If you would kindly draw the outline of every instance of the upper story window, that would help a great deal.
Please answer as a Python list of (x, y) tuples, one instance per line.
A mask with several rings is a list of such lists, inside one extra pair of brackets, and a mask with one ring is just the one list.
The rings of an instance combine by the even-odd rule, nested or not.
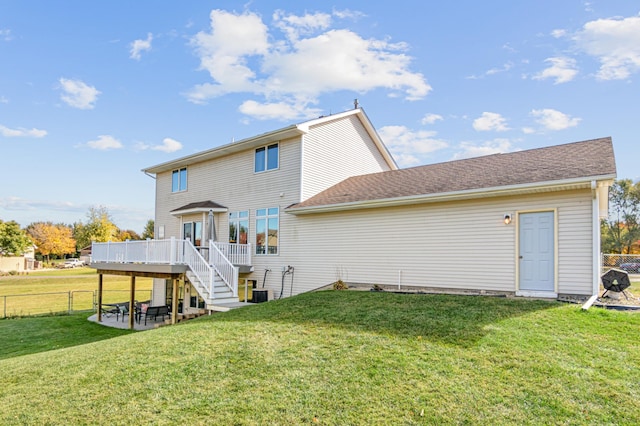
[(187, 187), (187, 170), (186, 168), (187, 167), (172, 171), (172, 192), (186, 191)]
[(254, 170), (256, 173), (279, 168), (279, 148), (278, 143), (256, 149), (255, 154), (255, 166)]

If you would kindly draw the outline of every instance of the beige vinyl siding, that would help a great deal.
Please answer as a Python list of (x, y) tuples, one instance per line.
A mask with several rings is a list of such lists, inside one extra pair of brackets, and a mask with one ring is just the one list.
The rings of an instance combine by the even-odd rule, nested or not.
[[(279, 207), (283, 209), (289, 205), (299, 201), (300, 187), (299, 183), (300, 177), (299, 167), (300, 161), (300, 138), (279, 142), (279, 169), (254, 174), (254, 149), (209, 161), (188, 166), (188, 187), (186, 192), (171, 193), (171, 172), (160, 173), (157, 177), (156, 218), (156, 226), (165, 225), (165, 237), (181, 237), (180, 218), (170, 215), (170, 211), (190, 203), (211, 200), (228, 208), (229, 212), (233, 211), (250, 210), (251, 217), (250, 228), (250, 242), (254, 240), (253, 220), (256, 208), (269, 207)], [(228, 237), (228, 222), (227, 213), (216, 213), (216, 220), (218, 239), (225, 242)], [(191, 219), (201, 220), (201, 216), (197, 214), (187, 216)]]
[(504, 213), (558, 209), (558, 292), (568, 294), (591, 294), (591, 215), (590, 190), (503, 198), (498, 198), (450, 203), (430, 204), (299, 216), (292, 239), (292, 256), (288, 258), (296, 268), (296, 292), (307, 291), (332, 282), (339, 278), (349, 282), (376, 284), (433, 287), (448, 289), (468, 289), (516, 292), (516, 271), (517, 251), (516, 242), (517, 222), (505, 226), (502, 220)]
[(351, 116), (341, 120), (331, 121), (311, 127), (310, 132), (303, 136), (302, 185), (301, 202), (337, 183), (352, 176), (391, 170), (357, 116)]

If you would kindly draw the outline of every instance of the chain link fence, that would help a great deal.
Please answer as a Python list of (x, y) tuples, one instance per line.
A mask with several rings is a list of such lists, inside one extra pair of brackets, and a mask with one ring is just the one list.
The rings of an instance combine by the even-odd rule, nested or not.
[[(76, 291), (41, 293), (20, 294), (0, 296), (0, 318), (34, 316), (41, 315), (70, 314), (76, 312), (82, 312), (95, 311), (97, 303), (97, 291), (85, 290), (76, 290)], [(103, 303), (114, 303), (125, 302), (129, 300), (129, 290), (103, 290)], [(138, 290), (136, 293), (136, 300), (147, 300), (151, 298), (151, 290)]]
[(613, 268), (623, 270), (630, 274), (640, 274), (640, 254), (602, 254), (602, 271), (603, 273)]

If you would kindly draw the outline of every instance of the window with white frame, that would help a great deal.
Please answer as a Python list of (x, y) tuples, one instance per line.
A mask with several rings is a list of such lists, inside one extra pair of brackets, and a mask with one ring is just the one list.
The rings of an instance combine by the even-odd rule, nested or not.
[(266, 254), (273, 255), (278, 253), (279, 214), (279, 207), (273, 208), (256, 209), (256, 216), (255, 220), (256, 224), (256, 255)]
[(172, 192), (177, 192), (186, 191), (187, 187), (187, 167), (175, 170), (172, 173)]
[(277, 143), (264, 147), (258, 148), (255, 152), (254, 163), (255, 165), (254, 170), (256, 173), (279, 168), (279, 146)]
[(238, 212), (233, 212), (229, 213), (229, 243), (242, 244), (248, 244), (249, 211), (240, 211)]

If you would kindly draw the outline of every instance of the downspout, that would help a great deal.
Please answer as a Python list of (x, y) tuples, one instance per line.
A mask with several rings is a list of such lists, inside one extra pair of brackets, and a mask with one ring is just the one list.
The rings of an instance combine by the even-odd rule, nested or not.
[(601, 241), (600, 234), (600, 225), (599, 202), (600, 195), (598, 189), (597, 181), (591, 181), (592, 201), (592, 273), (592, 295), (582, 307), (583, 311), (589, 309), (596, 300), (598, 296), (601, 271), (600, 246)]

